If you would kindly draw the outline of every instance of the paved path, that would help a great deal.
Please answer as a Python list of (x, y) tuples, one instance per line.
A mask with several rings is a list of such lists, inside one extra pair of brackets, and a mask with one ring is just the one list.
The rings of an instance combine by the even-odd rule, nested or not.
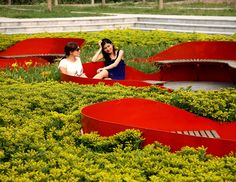
[[(218, 19), (227, 21), (228, 20), (236, 20), (236, 16), (198, 16), (180, 15), (163, 15), (145, 14), (134, 14), (110, 13), (103, 13), (104, 15), (109, 16), (127, 17), (135, 17), (139, 16), (144, 17), (159, 17), (172, 18), (174, 17), (184, 19), (200, 19), (204, 17), (204, 19), (209, 20), (213, 20)], [(85, 17), (68, 17), (50, 18), (34, 18), (35, 20), (39, 20), (56, 19), (73, 19), (88, 18), (87, 16)], [(1, 21), (14, 20), (32, 20), (32, 18), (14, 18), (0, 17), (0, 23)], [(98, 18), (103, 16), (96, 16)], [(74, 12), (76, 12), (75, 10)]]
[(194, 81), (196, 82), (190, 81), (180, 81), (176, 82), (166, 82), (164, 85), (166, 88), (175, 89), (173, 90), (183, 88), (185, 89), (190, 87), (192, 91), (193, 90), (217, 90), (221, 88), (235, 88), (236, 90), (236, 85), (235, 83), (219, 82), (212, 82)]
[[(6, 34), (29, 33), (54, 32), (78, 32), (82, 31), (86, 32), (93, 31), (99, 31), (111, 29), (127, 29), (125, 28), (144, 30), (160, 30), (174, 32), (199, 33), (212, 34), (233, 35), (236, 31), (236, 17), (222, 16), (194, 16), (172, 15), (160, 15), (138, 14), (118, 14), (104, 13), (104, 16), (77, 17), (51, 18), (29, 18), (25, 19), (11, 18), (0, 18), (0, 33)], [(81, 13), (76, 11), (73, 13)]]

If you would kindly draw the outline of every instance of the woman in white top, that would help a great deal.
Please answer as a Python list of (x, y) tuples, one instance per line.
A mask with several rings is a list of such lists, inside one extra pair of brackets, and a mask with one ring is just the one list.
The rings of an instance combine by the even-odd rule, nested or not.
[(76, 42), (68, 42), (65, 46), (64, 48), (65, 56), (60, 62), (58, 67), (61, 73), (73, 76), (84, 77), (82, 78), (87, 78), (87, 77), (83, 72), (83, 67), (79, 56), (80, 54), (80, 50)]

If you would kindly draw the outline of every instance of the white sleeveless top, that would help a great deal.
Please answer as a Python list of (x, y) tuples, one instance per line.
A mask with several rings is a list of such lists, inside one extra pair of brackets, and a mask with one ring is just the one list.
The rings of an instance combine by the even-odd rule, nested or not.
[(74, 62), (72, 62), (68, 60), (65, 58), (60, 61), (58, 68), (62, 68), (61, 67), (66, 69), (68, 75), (75, 76), (80, 76), (83, 72), (83, 67), (81, 62), (80, 57), (76, 57), (76, 61)]

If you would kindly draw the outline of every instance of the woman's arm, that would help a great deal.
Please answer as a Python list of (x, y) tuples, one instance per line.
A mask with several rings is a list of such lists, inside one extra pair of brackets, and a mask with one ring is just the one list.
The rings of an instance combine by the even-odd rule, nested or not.
[(58, 67), (60, 72), (64, 74), (67, 74), (67, 64), (65, 60), (66, 59), (62, 59), (59, 64)]
[(102, 59), (103, 57), (102, 53), (101, 55), (102, 48), (101, 43), (102, 42), (101, 39), (98, 43), (99, 47), (99, 49), (95, 54), (92, 59), (92, 62), (96, 62)]
[(102, 59), (103, 57), (102, 53), (101, 52), (102, 49), (100, 48), (95, 54), (92, 59), (92, 62), (96, 62)]
[(67, 74), (67, 69), (63, 67), (60, 67), (59, 69), (61, 73), (66, 74)]
[(117, 58), (114, 62), (114, 63), (111, 64), (111, 65), (101, 68), (100, 67), (97, 71), (98, 73), (104, 70), (108, 70), (116, 67), (119, 63), (123, 57), (124, 56), (124, 52), (125, 51), (121, 50), (120, 49), (119, 54)]

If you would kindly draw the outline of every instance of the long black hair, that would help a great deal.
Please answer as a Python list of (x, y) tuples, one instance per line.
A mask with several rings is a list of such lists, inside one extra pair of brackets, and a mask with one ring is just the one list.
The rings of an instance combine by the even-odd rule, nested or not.
[(104, 48), (105, 44), (111, 44), (113, 47), (113, 54), (116, 50), (116, 49), (114, 45), (111, 40), (110, 40), (106, 38), (105, 38), (101, 40), (102, 52), (103, 56), (105, 60), (105, 65), (108, 65), (108, 62), (111, 60), (110, 55), (111, 54), (106, 53), (103, 48)]

